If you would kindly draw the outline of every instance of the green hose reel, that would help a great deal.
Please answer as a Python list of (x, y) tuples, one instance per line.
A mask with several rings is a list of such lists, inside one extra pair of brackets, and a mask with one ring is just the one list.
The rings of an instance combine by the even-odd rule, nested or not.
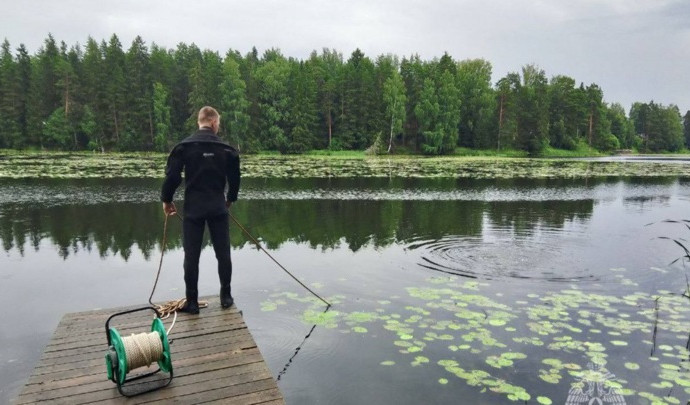
[[(115, 314), (108, 318), (105, 326), (108, 343), (109, 348), (105, 355), (108, 379), (117, 384), (118, 390), (123, 396), (130, 397), (159, 389), (169, 385), (173, 377), (173, 370), (170, 352), (170, 348), (165, 328), (156, 309), (152, 307), (145, 307), (122, 312)], [(110, 327), (110, 321), (115, 317), (135, 312), (149, 310), (155, 311), (156, 315), (152, 323), (151, 332), (156, 332), (159, 336), (161, 340), (162, 350), (161, 356), (157, 359), (158, 369), (155, 371), (130, 377), (127, 376), (130, 372), (127, 359), (127, 353), (125, 348), (124, 339), (116, 329)], [(123, 388), (127, 383), (154, 375), (161, 371), (169, 374), (169, 378), (160, 381), (153, 386), (134, 392), (127, 392)]]

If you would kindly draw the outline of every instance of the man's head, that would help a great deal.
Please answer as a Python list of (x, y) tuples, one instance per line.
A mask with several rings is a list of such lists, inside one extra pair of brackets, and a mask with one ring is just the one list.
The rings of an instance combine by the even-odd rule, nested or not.
[(216, 109), (212, 107), (208, 106), (203, 106), (200, 110), (198, 114), (198, 123), (199, 127), (207, 127), (211, 128), (214, 133), (217, 133), (219, 129), (220, 116)]

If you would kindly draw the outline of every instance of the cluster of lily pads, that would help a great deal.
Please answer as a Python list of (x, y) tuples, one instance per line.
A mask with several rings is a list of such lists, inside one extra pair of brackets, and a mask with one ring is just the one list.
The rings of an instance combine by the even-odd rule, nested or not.
[[(247, 177), (266, 178), (390, 177), (421, 178), (468, 178), (485, 179), (508, 178), (570, 178), (615, 177), (690, 176), (690, 166), (681, 164), (658, 162), (638, 162), (590, 161), (559, 159), (541, 159), (478, 157), (450, 157), (378, 156), (356, 157), (260, 155), (242, 155), (242, 174)], [(134, 177), (158, 178), (162, 177), (167, 155), (160, 153), (110, 153), (104, 154), (93, 152), (26, 152), (0, 151), (0, 178), (111, 178)]]
[[(690, 325), (690, 308), (686, 297), (666, 291), (609, 294), (583, 290), (575, 284), (559, 290), (530, 293), (516, 298), (493, 292), (489, 283), (478, 281), (467, 281), (453, 277), (434, 277), (427, 280), (427, 285), (406, 288), (404, 295), (378, 301), (370, 311), (346, 311), (352, 304), (342, 295), (328, 297), (335, 307), (324, 313), (322, 303), (310, 296), (278, 291), (261, 304), (263, 311), (274, 311), (283, 306), (299, 303), (304, 306), (302, 321), (344, 333), (385, 335), (390, 338), (390, 351), (383, 353), (379, 364), (383, 367), (436, 367), (447, 375), (438, 379), (438, 385), (447, 386), (461, 382), (476, 388), (477, 395), (500, 394), (513, 401), (535, 401), (540, 404), (562, 402), (571, 390), (586, 390), (588, 383), (630, 399), (634, 403), (642, 398), (654, 404), (680, 404), (680, 399), (690, 397), (690, 353), (686, 347)], [(620, 276), (610, 291), (623, 290), (636, 284)], [(554, 392), (562, 392), (563, 398), (552, 398)]]

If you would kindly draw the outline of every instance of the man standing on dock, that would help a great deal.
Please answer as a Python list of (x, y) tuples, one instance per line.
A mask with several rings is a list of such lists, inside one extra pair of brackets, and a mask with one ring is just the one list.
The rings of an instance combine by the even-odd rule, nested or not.
[(183, 230), (184, 272), (186, 304), (179, 310), (193, 314), (199, 314), (198, 291), (199, 260), (205, 224), (208, 224), (211, 239), (218, 263), (218, 272), (220, 280), (220, 303), (223, 308), (231, 307), (234, 301), (231, 292), (232, 265), (230, 256), (229, 215), (228, 210), (233, 202), (237, 200), (240, 182), (240, 170), (238, 151), (217, 137), (220, 123), (220, 116), (214, 108), (205, 105), (198, 113), (198, 131), (175, 146), (168, 157), (161, 197), (165, 215), (173, 215), (178, 213), (172, 198), (182, 179), (181, 174), (184, 169), (185, 184)]

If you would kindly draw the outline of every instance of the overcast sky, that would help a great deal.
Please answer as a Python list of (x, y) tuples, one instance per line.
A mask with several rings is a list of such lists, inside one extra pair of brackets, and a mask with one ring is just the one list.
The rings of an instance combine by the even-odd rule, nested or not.
[(158, 0), (79, 1), (71, 0), (2, 1), (0, 12), (0, 36), (8, 39), (14, 48), (23, 42), (33, 54), (49, 33), (70, 45), (84, 43), (89, 35), (99, 41), (116, 33), (126, 49), (137, 34), (149, 45), (153, 42), (166, 47), (175, 47), (180, 41), (225, 53), (230, 47), (244, 54), (255, 45), (260, 53), (271, 47), (280, 48), (284, 55), (305, 59), (313, 49), (334, 48), (347, 58), (356, 47), (372, 58), (387, 53), (405, 56), (417, 53), (424, 59), (439, 57), (446, 51), (455, 59), (484, 58), (493, 64), (493, 81), (532, 62), (546, 71), (547, 77), (564, 74), (586, 84), (596, 83), (602, 88), (607, 102), (619, 102), (628, 110), (633, 101), (677, 104), (683, 114), (690, 108), (690, 0), (397, 0), (289, 0), (202, 1)]

